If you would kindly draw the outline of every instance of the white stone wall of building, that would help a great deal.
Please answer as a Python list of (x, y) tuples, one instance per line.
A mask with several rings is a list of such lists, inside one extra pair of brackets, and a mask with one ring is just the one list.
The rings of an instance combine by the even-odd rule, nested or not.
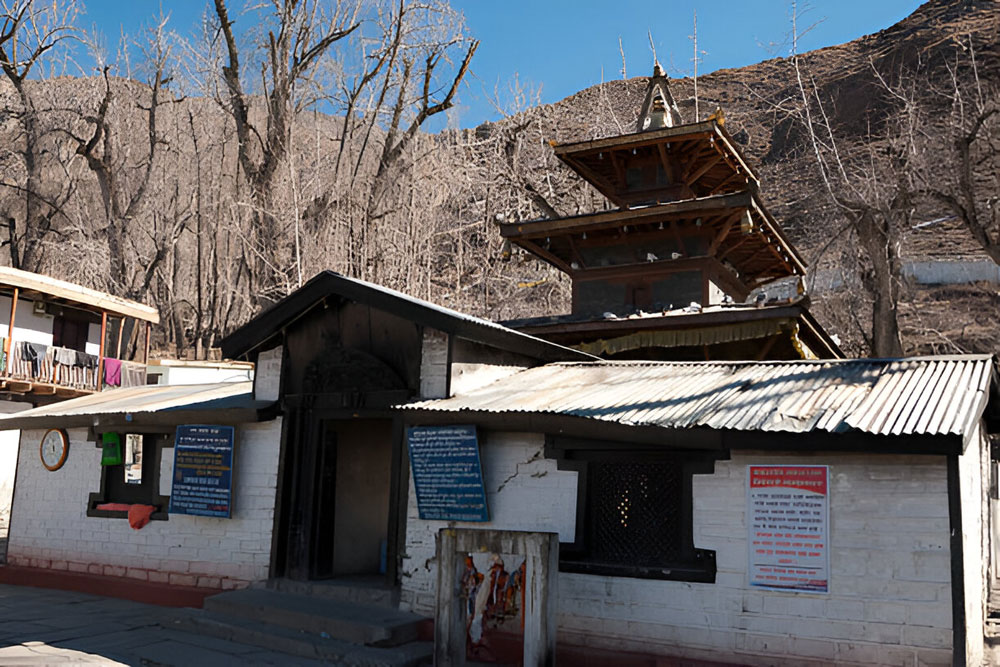
[(480, 432), (481, 460), (491, 521), (487, 524), (461, 522), (423, 521), (419, 517), (412, 475), (409, 482), (405, 553), (401, 570), (401, 605), (432, 616), (435, 608), (436, 560), (436, 536), (439, 529), (452, 525), (468, 528), (487, 527), (494, 529), (526, 530), (559, 533), (561, 541), (575, 540), (577, 472), (557, 470), (556, 462), (543, 457), (544, 436), (536, 434)]
[[(87, 439), (87, 429), (69, 429), (70, 449), (66, 463), (59, 471), (49, 472), (40, 463), (37, 444), (45, 431), (23, 431), (9, 537), (8, 562), (13, 565), (114, 576), (122, 576), (155, 583), (216, 588), (235, 588), (268, 577), (281, 430), (281, 419), (237, 427), (234, 460), (233, 512), (230, 519), (173, 515), (166, 521), (152, 521), (140, 530), (133, 530), (125, 519), (86, 517), (89, 493), (99, 491), (101, 475), (101, 450)], [(169, 495), (169, 473), (161, 474), (172, 467), (173, 448), (164, 448), (160, 480), (160, 494)]]
[(989, 497), (990, 461), (989, 444), (979, 425), (973, 432), (966, 450), (959, 458), (958, 464), (963, 530), (963, 557), (966, 640), (966, 664), (984, 664), (984, 631), (987, 614), (990, 542), (989, 525)]
[[(560, 640), (578, 645), (760, 665), (880, 664), (884, 665), (951, 664), (952, 624), (947, 468), (945, 457), (855, 454), (790, 454), (733, 452), (731, 460), (716, 462), (715, 473), (693, 478), (695, 547), (715, 550), (718, 570), (714, 584), (561, 573), (558, 582)], [(830, 594), (776, 593), (749, 587), (747, 574), (746, 477), (748, 464), (801, 464), (830, 466)], [(488, 434), (483, 450), (483, 465), (494, 521), (482, 527), (530, 530), (546, 528), (545, 516), (573, 522), (576, 498), (574, 473), (556, 471), (555, 461), (540, 459), (541, 436), (528, 434)], [(445, 523), (419, 521), (411, 484), (406, 554), (403, 571), (403, 605), (424, 613), (434, 612), (436, 574), (434, 535)], [(532, 483), (497, 493), (497, 483), (516, 471)], [(568, 533), (571, 527), (553, 520), (547, 524)]]

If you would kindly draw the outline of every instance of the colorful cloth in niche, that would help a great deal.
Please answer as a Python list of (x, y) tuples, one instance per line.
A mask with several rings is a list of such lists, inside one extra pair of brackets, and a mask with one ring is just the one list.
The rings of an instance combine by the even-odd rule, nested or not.
[(111, 386), (121, 386), (121, 361), (117, 359), (104, 358), (105, 384)]

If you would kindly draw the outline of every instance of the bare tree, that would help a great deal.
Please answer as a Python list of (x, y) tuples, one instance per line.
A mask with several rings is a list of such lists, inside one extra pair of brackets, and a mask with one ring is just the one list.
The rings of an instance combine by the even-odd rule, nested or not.
[(252, 237), (248, 239), (252, 255), (248, 260), (251, 293), (256, 302), (279, 296), (289, 283), (283, 273), (288, 259), (281, 250), (284, 240), (275, 211), (276, 188), (281, 166), (290, 149), (292, 125), (308, 99), (302, 89), (335, 43), (345, 38), (358, 28), (359, 1), (335, 1), (330, 12), (320, 0), (272, 0), (266, 39), (255, 46), (265, 55), (260, 65), (260, 92), (265, 102), (265, 118), (262, 130), (252, 118), (250, 89), (243, 84), (248, 74), (241, 68), (240, 57), (241, 52), (225, 0), (214, 0), (215, 11), (226, 46), (227, 60), (221, 72), (226, 87), (227, 109), (235, 124), (238, 141), (239, 162), (249, 187), (253, 208)]
[[(112, 84), (108, 66), (103, 67), (104, 93), (95, 114), (86, 116), (87, 123), (94, 126), (89, 138), (75, 137), (78, 154), (83, 157), (98, 183), (106, 226), (100, 230), (107, 243), (111, 285), (114, 291), (135, 299), (144, 299), (160, 265), (170, 252), (187, 223), (190, 214), (178, 214), (180, 191), (176, 180), (162, 192), (160, 206), (149, 206), (158, 157), (167, 143), (159, 127), (159, 115), (163, 104), (173, 101), (168, 86), (172, 78), (168, 71), (172, 61), (172, 48), (165, 30), (167, 19), (162, 15), (149, 31), (149, 41), (143, 45), (146, 66), (149, 70), (147, 105), (138, 100), (135, 105), (145, 117), (145, 144), (139, 154), (135, 150), (138, 144), (127, 133), (131, 101), (145, 96), (130, 79)], [(150, 254), (142, 253), (136, 235), (147, 237)], [(117, 86), (124, 98), (119, 104), (113, 91)]]
[[(5, 215), (11, 264), (15, 267), (38, 271), (42, 263), (43, 245), (51, 235), (60, 231), (55, 221), (66, 214), (61, 209), (72, 195), (73, 187), (64, 164), (57, 159), (59, 152), (51, 145), (52, 135), (42, 116), (48, 109), (40, 105), (28, 82), (29, 75), (41, 67), (43, 57), (63, 41), (74, 37), (76, 33), (73, 23), (78, 13), (75, 0), (0, 0), (0, 70), (16, 91), (19, 108), (14, 110), (21, 129), (18, 151), (23, 167), (23, 182), (0, 180), (4, 187), (16, 190), (23, 198), (23, 218), (19, 226), (13, 211)], [(62, 172), (60, 178), (53, 171)]]

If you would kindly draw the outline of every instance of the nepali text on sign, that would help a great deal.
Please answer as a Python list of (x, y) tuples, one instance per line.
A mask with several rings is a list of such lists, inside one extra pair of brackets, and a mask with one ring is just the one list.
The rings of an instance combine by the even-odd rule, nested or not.
[(169, 508), (169, 513), (229, 518), (231, 514), (234, 428), (230, 426), (198, 425), (183, 425), (177, 427), (174, 451), (175, 456)]
[(748, 529), (749, 582), (751, 586), (789, 591), (826, 593), (829, 589), (829, 490), (827, 466), (810, 466), (750, 465), (748, 469), (747, 515)]
[(407, 435), (410, 458), (420, 518), (427, 520), (444, 520), (486, 522), (489, 518), (475, 426), (416, 427), (408, 429)]

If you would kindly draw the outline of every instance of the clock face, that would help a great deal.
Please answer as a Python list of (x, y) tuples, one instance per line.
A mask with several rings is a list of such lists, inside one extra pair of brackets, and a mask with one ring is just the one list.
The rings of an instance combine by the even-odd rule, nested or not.
[(68, 439), (64, 430), (58, 429), (50, 429), (43, 437), (40, 444), (40, 454), (41, 460), (45, 468), (51, 471), (58, 470), (65, 462), (68, 452)]

